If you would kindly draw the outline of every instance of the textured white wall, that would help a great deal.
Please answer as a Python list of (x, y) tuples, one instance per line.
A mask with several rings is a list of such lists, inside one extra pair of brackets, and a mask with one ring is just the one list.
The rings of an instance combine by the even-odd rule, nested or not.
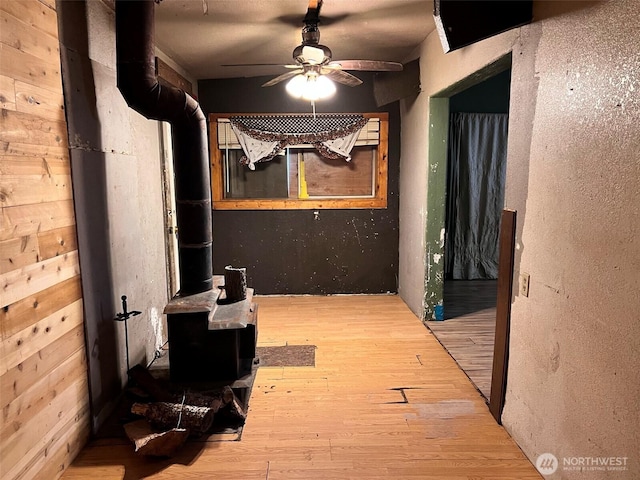
[[(109, 232), (114, 303), (118, 312), (122, 311), (120, 296), (126, 293), (130, 310), (136, 309), (144, 313), (128, 322), (130, 364), (152, 360), (156, 344), (157, 312), (162, 312), (167, 301), (165, 243), (164, 239), (162, 173), (159, 123), (145, 118), (128, 107), (116, 86), (115, 18), (113, 12), (101, 2), (91, 2), (87, 3), (90, 60), (93, 64), (96, 90), (97, 117), (101, 125), (102, 149), (106, 154), (107, 200), (109, 216)], [(121, 378), (126, 379), (126, 364), (123, 331), (119, 328)]]
[(102, 423), (111, 410), (126, 379), (126, 355), (123, 323), (113, 321), (115, 314), (122, 311), (121, 296), (127, 294), (129, 310), (140, 310), (142, 314), (128, 321), (130, 364), (147, 363), (153, 359), (155, 350), (166, 338), (162, 312), (168, 301), (163, 206), (162, 158), (159, 122), (148, 120), (128, 107), (116, 86), (115, 13), (102, 1), (82, 2), (61, 2), (63, 15), (67, 15), (64, 55), (68, 60), (65, 69), (67, 111), (70, 119), (71, 151), (78, 218), (78, 231), (85, 300), (91, 394), (95, 427)]
[(515, 296), (512, 308), (509, 371), (503, 423), (533, 462), (544, 451), (562, 457), (629, 457), (626, 471), (559, 471), (548, 478), (587, 479), (635, 479), (640, 471), (640, 381), (637, 372), (640, 336), (640, 137), (640, 9), (635, 0), (621, 0), (613, 2), (541, 2), (534, 4), (535, 23), (444, 56), (432, 34), (420, 48), (423, 92), (416, 102), (404, 106), (401, 168), (400, 293), (414, 311), (420, 312), (424, 252), (418, 244), (427, 221), (420, 210), (426, 204), (427, 146), (425, 119), (429, 96), (447, 88), (512, 49), (513, 56), (506, 207), (518, 210), (516, 281), (520, 271), (531, 274), (530, 297)]
[[(511, 119), (516, 140), (529, 135), (529, 146), (510, 144), (509, 159), (520, 159), (520, 163), (508, 162), (507, 205), (526, 207), (526, 216), (519, 220), (519, 271), (531, 274), (530, 297), (516, 296), (513, 304), (509, 373), (504, 422), (532, 457), (548, 451), (558, 457), (589, 456), (631, 456), (628, 472), (564, 472), (557, 478), (638, 478), (640, 467), (640, 386), (637, 368), (640, 349), (640, 184), (640, 9), (637, 1), (621, 1), (590, 5), (558, 15), (552, 1), (537, 5), (537, 15), (546, 17), (529, 41), (538, 44), (535, 56), (527, 52), (529, 45), (514, 50), (514, 58), (529, 56), (529, 75), (512, 98), (512, 110), (520, 117)], [(517, 119), (527, 117), (534, 122), (517, 125)]]

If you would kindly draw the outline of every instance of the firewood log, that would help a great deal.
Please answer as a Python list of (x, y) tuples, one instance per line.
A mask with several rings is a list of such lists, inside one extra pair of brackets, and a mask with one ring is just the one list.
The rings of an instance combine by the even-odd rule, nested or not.
[(229, 413), (231, 417), (236, 419), (240, 423), (244, 423), (246, 417), (246, 413), (242, 407), (234, 396), (233, 400), (227, 404), (227, 408), (229, 409)]
[(238, 401), (235, 397), (217, 412), (216, 417), (216, 422), (219, 424), (225, 424), (240, 425), (244, 424), (246, 417), (246, 413), (243, 408)]
[(222, 407), (232, 401), (235, 397), (233, 390), (228, 386), (223, 387), (223, 388), (202, 393), (194, 392), (187, 392), (183, 394), (178, 394), (172, 395), (171, 400), (174, 403), (183, 403), (189, 405), (201, 407), (208, 407), (215, 413)]
[(149, 372), (144, 366), (138, 364), (130, 369), (128, 373), (131, 379), (133, 379), (137, 384), (157, 401), (165, 401), (170, 402), (173, 400), (171, 395)]
[(176, 394), (169, 391), (157, 380), (152, 376), (146, 368), (139, 364), (129, 370), (130, 377), (145, 391), (157, 401), (190, 405), (194, 406), (211, 408), (214, 413), (227, 404), (234, 398), (234, 394), (231, 388), (228, 386), (215, 390), (204, 393), (190, 392)]
[(200, 433), (206, 432), (212, 425), (214, 418), (214, 411), (207, 407), (200, 407), (177, 403), (159, 402), (146, 404), (134, 403), (131, 409), (132, 413), (143, 416), (153, 423), (153, 424), (165, 429), (178, 428), (185, 428)]
[(225, 303), (234, 303), (246, 299), (247, 289), (246, 268), (235, 268), (231, 266), (226, 266), (224, 274), (225, 282), (224, 288), (226, 293), (226, 299)]
[(128, 438), (134, 443), (136, 453), (143, 455), (152, 456), (168, 457), (173, 455), (177, 449), (181, 447), (186, 441), (189, 435), (189, 429), (178, 429), (174, 428), (168, 431), (158, 432), (153, 431), (147, 420), (139, 420), (123, 425)]

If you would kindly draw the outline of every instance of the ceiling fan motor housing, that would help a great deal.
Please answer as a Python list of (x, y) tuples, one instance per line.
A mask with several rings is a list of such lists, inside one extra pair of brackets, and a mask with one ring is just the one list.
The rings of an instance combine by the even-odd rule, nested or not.
[(304, 43), (295, 48), (293, 52), (293, 59), (300, 64), (308, 64), (323, 65), (331, 61), (332, 55), (331, 51), (327, 46), (316, 43)]

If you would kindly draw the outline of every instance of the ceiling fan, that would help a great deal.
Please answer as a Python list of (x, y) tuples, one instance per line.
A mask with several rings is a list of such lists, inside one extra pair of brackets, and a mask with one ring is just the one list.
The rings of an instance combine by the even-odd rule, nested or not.
[[(282, 66), (291, 70), (264, 83), (262, 87), (270, 87), (286, 80), (291, 80), (287, 85), (287, 91), (294, 96), (300, 97), (313, 101), (328, 96), (335, 91), (335, 87), (328, 79), (351, 87), (363, 84), (362, 80), (346, 71), (400, 71), (404, 68), (401, 63), (375, 60), (348, 60), (332, 61), (332, 51), (327, 46), (320, 44), (320, 10), (324, 0), (309, 0), (307, 12), (303, 20), (302, 37), (302, 44), (297, 46), (293, 51), (294, 64)], [(257, 66), (266, 64), (245, 64), (236, 66)]]

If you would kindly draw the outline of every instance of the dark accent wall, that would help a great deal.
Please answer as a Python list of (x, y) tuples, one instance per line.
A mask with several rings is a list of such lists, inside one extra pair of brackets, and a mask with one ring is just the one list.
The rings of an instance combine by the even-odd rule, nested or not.
[[(213, 250), (214, 274), (222, 274), (225, 264), (247, 268), (248, 283), (259, 294), (317, 294), (397, 292), (398, 258), (398, 187), (400, 148), (400, 116), (397, 102), (377, 108), (373, 94), (373, 74), (359, 73), (365, 84), (353, 88), (339, 85), (335, 96), (329, 101), (317, 102), (317, 113), (360, 112), (389, 111), (388, 192), (388, 209), (318, 210), (316, 216), (312, 210), (240, 211), (213, 211)], [(199, 100), (204, 113), (311, 113), (311, 105), (307, 102), (289, 97), (284, 90), (284, 83), (266, 89), (260, 86), (271, 77), (199, 80)]]

